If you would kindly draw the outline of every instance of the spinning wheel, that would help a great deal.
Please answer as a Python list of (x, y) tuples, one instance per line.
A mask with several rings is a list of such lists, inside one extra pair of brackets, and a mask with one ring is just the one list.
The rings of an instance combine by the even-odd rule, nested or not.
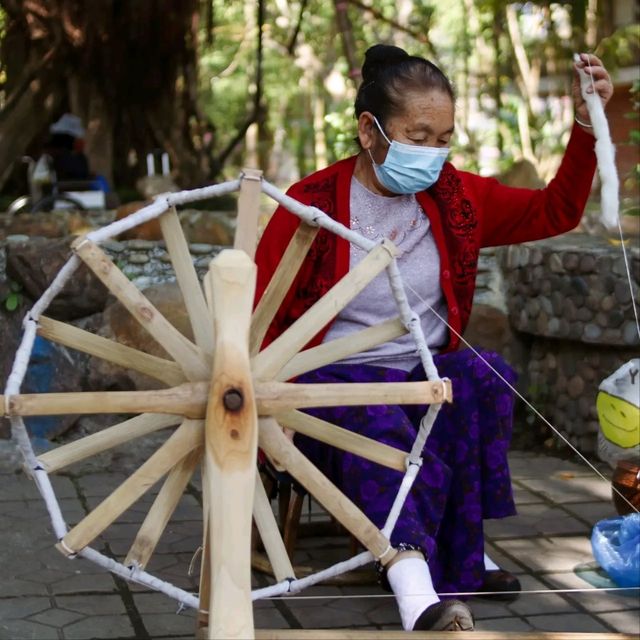
[[(25, 332), (2, 402), (30, 471), (46, 501), (62, 554), (88, 558), (118, 574), (167, 593), (199, 611), (199, 627), (209, 638), (254, 637), (252, 598), (296, 591), (325, 577), (326, 572), (296, 581), (255, 463), (258, 447), (293, 477), (368, 550), (348, 562), (327, 570), (332, 575), (375, 559), (385, 564), (396, 554), (388, 540), (403, 499), (394, 506), (396, 512), (382, 532), (297, 450), (281, 429), (286, 427), (404, 473), (408, 453), (363, 437), (300, 412), (307, 407), (373, 404), (431, 404), (434, 409), (451, 397), (450, 382), (441, 380), (408, 383), (307, 385), (285, 382), (293, 377), (404, 334), (411, 320), (407, 304), (398, 319), (302, 352), (303, 346), (381, 271), (394, 268), (394, 246), (388, 242), (367, 245), (368, 256), (271, 345), (260, 351), (265, 332), (317, 233), (318, 226), (339, 226), (318, 210), (300, 205), (262, 181), (259, 173), (247, 169), (240, 180), (205, 189), (164, 196), (136, 214), (74, 241), (72, 258), (25, 320)], [(124, 275), (99, 246), (99, 242), (158, 215), (195, 340), (183, 336)], [(32, 395), (18, 393), (36, 333), (50, 340), (157, 380), (157, 390), (125, 392), (76, 392)], [(80, 262), (85, 264), (171, 357), (160, 358), (41, 315)], [(84, 459), (165, 429), (166, 441), (132, 474), (84, 518), (69, 529), (53, 493), (48, 475)], [(202, 469), (204, 534), (199, 598), (152, 576), (144, 571), (184, 491), (200, 464)], [(201, 289), (174, 205), (235, 191), (240, 188), (238, 226), (234, 250), (224, 250), (211, 264)], [(257, 308), (252, 315), (256, 270), (252, 260), (257, 232), (258, 199), (262, 190), (305, 216)], [(136, 414), (98, 432), (36, 457), (27, 437), (23, 416), (67, 414)], [(90, 544), (161, 479), (165, 479), (125, 557), (119, 563), (92, 549)], [(251, 594), (250, 559), (252, 517), (256, 523), (278, 584)]]

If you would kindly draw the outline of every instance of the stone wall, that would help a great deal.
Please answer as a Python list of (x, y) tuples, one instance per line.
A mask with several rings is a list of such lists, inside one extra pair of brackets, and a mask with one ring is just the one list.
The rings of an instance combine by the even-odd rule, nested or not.
[(500, 252), (500, 262), (505, 284), (505, 294), (510, 325), (527, 345), (526, 361), (519, 363), (523, 371), (521, 390), (538, 410), (575, 446), (583, 453), (593, 453), (597, 446), (598, 423), (595, 402), (599, 384), (624, 363), (640, 353), (640, 339), (633, 310), (632, 295), (637, 302), (640, 291), (640, 247), (631, 245), (626, 248), (632, 285), (631, 291), (621, 247), (606, 240), (580, 234), (568, 234), (558, 238), (508, 247)]

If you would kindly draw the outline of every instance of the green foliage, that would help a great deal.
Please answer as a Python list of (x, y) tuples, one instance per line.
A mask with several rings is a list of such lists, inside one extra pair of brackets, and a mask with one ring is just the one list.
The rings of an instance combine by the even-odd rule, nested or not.
[[(637, 127), (640, 123), (640, 79), (636, 79), (633, 83), (630, 92), (632, 107), (632, 111), (624, 115), (628, 118), (634, 120)], [(625, 180), (625, 185), (629, 190), (638, 194), (640, 191), (640, 163), (636, 163), (628, 175)], [(633, 216), (640, 216), (640, 203), (637, 196), (635, 202), (628, 203), (622, 210), (624, 215)], [(629, 143), (637, 147), (640, 145), (640, 129), (636, 128), (631, 130), (629, 134)]]
[[(518, 3), (516, 8), (524, 52), (536, 74), (552, 81), (528, 103), (523, 90), (515, 49), (505, 15), (511, 0), (457, 0), (446, 3), (429, 0), (410, 0), (403, 27), (397, 0), (354, 0), (346, 4), (358, 61), (369, 46), (379, 42), (391, 43), (433, 59), (453, 81), (459, 94), (457, 132), (452, 144), (457, 166), (471, 170), (481, 170), (480, 150), (492, 146), (498, 154), (495, 170), (505, 170), (530, 148), (540, 174), (547, 179), (553, 172), (566, 141), (570, 117), (558, 115), (558, 99), (569, 92), (572, 53), (585, 37), (587, 1), (550, 3), (544, 0)], [(354, 83), (348, 76), (349, 71), (333, 3), (320, 0), (264, 0), (262, 118), (257, 149), (263, 164), (273, 158), (303, 175), (318, 167), (317, 126), (322, 126), (328, 163), (355, 152)], [(211, 43), (203, 32), (200, 41), (200, 98), (203, 115), (215, 126), (214, 154), (229, 145), (252, 110), (255, 92), (257, 32), (256, 3), (245, 0), (212, 0), (215, 21)], [(627, 25), (603, 40), (598, 50), (611, 70), (626, 63), (639, 43), (640, 26)], [(245, 158), (240, 144), (225, 166), (225, 175), (235, 177)], [(527, 131), (521, 127), (522, 105), (526, 104)], [(314, 118), (319, 103), (325, 116), (320, 125)], [(303, 5), (304, 9), (293, 48), (292, 41)], [(330, 79), (341, 79), (331, 87)]]
[(23, 300), (22, 289), (22, 285), (10, 279), (9, 278), (8, 284), (9, 291), (2, 301), (2, 303), (5, 309), (10, 312), (16, 311), (22, 302)]

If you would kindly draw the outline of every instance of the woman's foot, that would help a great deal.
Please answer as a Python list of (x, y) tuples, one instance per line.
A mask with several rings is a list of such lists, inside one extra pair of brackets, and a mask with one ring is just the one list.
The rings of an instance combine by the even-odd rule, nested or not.
[(504, 601), (512, 601), (517, 599), (521, 590), (521, 585), (519, 579), (514, 575), (507, 571), (499, 570), (486, 570), (483, 584), (479, 590), (479, 597), (489, 598)]
[(444, 600), (430, 606), (421, 613), (414, 625), (413, 630), (452, 631), (472, 631), (474, 628), (474, 620), (473, 615), (470, 609), (465, 603), (458, 600)]

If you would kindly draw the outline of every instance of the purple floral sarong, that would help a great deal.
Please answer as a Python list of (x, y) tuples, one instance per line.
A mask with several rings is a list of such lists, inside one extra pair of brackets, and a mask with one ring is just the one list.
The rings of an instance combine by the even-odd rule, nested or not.
[[(434, 584), (438, 592), (460, 592), (477, 590), (482, 584), (484, 575), (484, 550), (483, 519), (509, 516), (515, 513), (507, 457), (512, 425), (513, 393), (470, 349), (434, 356), (440, 376), (452, 379), (453, 403), (442, 406), (423, 452), (423, 464), (406, 501), (391, 537), (392, 546), (403, 543), (419, 547), (427, 557)], [(355, 503), (378, 527), (382, 528), (398, 490), (403, 474), (297, 434), (294, 441), (300, 450)], [(309, 409), (308, 413), (352, 431), (408, 452), (415, 439), (417, 426), (427, 406), (384, 405)], [(311, 383), (354, 382), (395, 382), (425, 380), (422, 365), (410, 372), (365, 364), (333, 364), (299, 376), (298, 382)], [(515, 381), (515, 373), (496, 353), (482, 352), (483, 357), (511, 384)]]

